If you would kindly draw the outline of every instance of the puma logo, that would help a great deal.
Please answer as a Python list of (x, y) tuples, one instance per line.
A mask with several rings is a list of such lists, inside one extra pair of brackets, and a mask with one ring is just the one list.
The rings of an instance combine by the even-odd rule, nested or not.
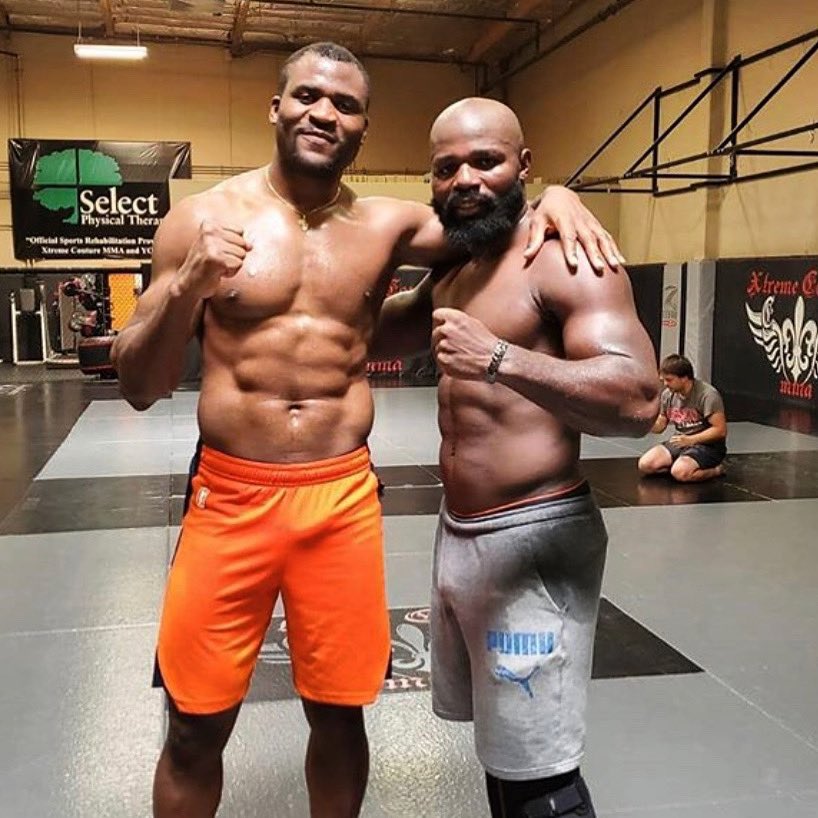
[(526, 676), (521, 676), (515, 673), (508, 668), (502, 665), (498, 665), (494, 671), (495, 675), (498, 679), (512, 682), (520, 685), (527, 695), (533, 700), (534, 694), (531, 688), (530, 683), (532, 677), (541, 669), (538, 665)]

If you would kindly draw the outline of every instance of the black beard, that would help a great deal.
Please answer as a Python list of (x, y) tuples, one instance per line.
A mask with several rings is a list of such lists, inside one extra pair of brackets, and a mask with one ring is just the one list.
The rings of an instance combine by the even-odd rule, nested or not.
[[(443, 203), (432, 200), (432, 206), (442, 225), (448, 242), (453, 249), (467, 252), (472, 255), (478, 255), (504, 238), (509, 239), (518, 221), (526, 202), (524, 188), (521, 181), (517, 180), (507, 192), (493, 197), (481, 195), (451, 193)], [(466, 217), (458, 215), (455, 209), (456, 205), (476, 200), (480, 206), (476, 215)]]

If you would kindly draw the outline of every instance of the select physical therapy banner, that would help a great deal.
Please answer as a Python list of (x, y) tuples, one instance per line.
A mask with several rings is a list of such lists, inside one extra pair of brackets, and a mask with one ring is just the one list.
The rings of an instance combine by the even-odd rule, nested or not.
[(818, 406), (818, 258), (800, 257), (719, 261), (716, 270), (713, 340), (713, 382), (721, 390), (808, 407)]
[(155, 229), (170, 207), (169, 178), (191, 178), (190, 144), (178, 142), (71, 141), (12, 139), (8, 141), (14, 248), (15, 257), (20, 260), (78, 260), (108, 258), (142, 260), (150, 258)]

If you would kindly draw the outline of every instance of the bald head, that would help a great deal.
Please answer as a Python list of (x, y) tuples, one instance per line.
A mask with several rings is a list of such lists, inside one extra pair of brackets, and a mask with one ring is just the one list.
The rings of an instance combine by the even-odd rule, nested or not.
[(490, 139), (503, 143), (516, 153), (524, 148), (522, 128), (516, 115), (509, 107), (495, 100), (475, 97), (461, 100), (444, 109), (433, 124), (430, 137), (432, 155), (444, 143), (454, 140), (473, 139)]
[(524, 145), (521, 126), (514, 112), (507, 106), (494, 100), (481, 98), (468, 98), (449, 106), (435, 119), (430, 136), (432, 174), (431, 179), (433, 206), (442, 224), (450, 245), (476, 255), (509, 240), (519, 223), (526, 204), (524, 185), (530, 169), (531, 153)]

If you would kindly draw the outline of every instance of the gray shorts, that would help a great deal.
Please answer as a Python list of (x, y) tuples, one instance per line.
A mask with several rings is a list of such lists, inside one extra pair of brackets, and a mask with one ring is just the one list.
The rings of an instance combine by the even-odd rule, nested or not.
[(590, 493), (474, 518), (455, 517), (442, 507), (435, 544), (431, 620), (432, 688), (434, 713), (447, 720), (474, 720), (476, 754), (486, 771), (506, 780), (524, 780), (552, 776), (577, 768), (584, 751), (586, 701), (607, 540), (603, 519)]

